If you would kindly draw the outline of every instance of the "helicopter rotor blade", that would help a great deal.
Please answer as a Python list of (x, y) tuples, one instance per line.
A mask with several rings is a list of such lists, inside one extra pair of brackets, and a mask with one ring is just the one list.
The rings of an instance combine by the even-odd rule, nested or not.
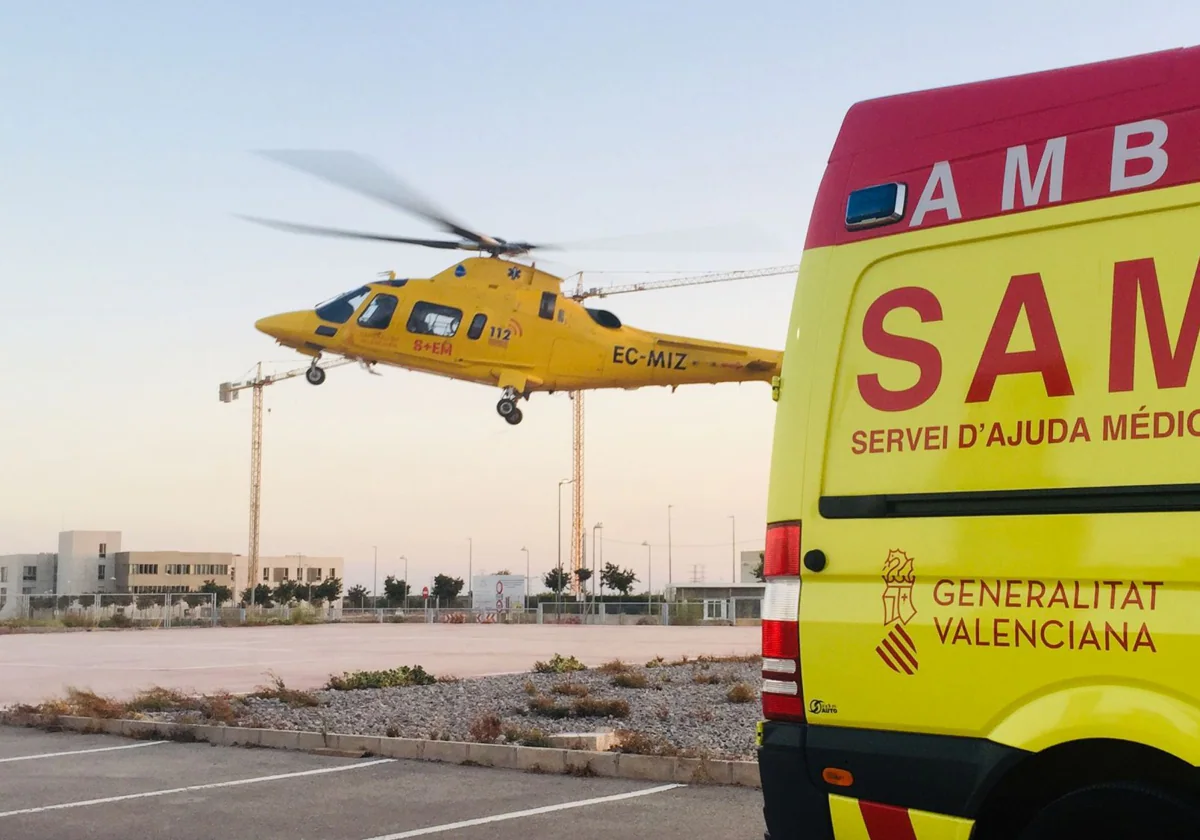
[(478, 250), (478, 246), (460, 241), (404, 237), (370, 233), (294, 223), (237, 214), (240, 218), (260, 224), (286, 231), (330, 236), (418, 245), (432, 248), (445, 249)]
[(724, 226), (624, 235), (582, 241), (530, 244), (530, 248), (540, 250), (594, 252), (607, 251), (630, 252), (725, 252), (770, 251), (781, 250), (781, 244), (755, 225), (743, 225), (739, 227)]
[(454, 220), (425, 197), (403, 183), (373, 160), (354, 152), (338, 150), (259, 150), (259, 155), (319, 178), (335, 185), (374, 199), (390, 206), (419, 216), (434, 223), (448, 231), (483, 245), (496, 246), (501, 243), (491, 237), (477, 232)]

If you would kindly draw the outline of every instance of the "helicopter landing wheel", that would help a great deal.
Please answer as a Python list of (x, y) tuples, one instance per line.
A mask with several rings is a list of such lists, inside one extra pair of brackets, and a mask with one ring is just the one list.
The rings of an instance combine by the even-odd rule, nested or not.
[(320, 367), (313, 365), (305, 372), (305, 377), (308, 382), (313, 385), (320, 385), (326, 380), (326, 372)]
[(497, 410), (499, 414), (507, 419), (515, 412), (519, 417), (520, 413), (517, 407), (515, 399), (508, 397), (504, 397), (497, 404)]
[(518, 408), (514, 407), (512, 411), (505, 416), (505, 420), (511, 425), (516, 425), (520, 423), (523, 417), (522, 411)]

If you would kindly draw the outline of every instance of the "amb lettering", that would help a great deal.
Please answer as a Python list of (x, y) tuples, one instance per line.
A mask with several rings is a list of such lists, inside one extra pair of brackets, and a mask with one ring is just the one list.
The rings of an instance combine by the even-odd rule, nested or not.
[(635, 347), (628, 347), (617, 345), (613, 347), (612, 360), (614, 364), (636, 365), (640, 364), (650, 368), (664, 368), (678, 370), (686, 370), (684, 363), (689, 354), (684, 352), (653, 350), (644, 353)]
[[(1019, 611), (1016, 615), (987, 616), (935, 615), (933, 621), (941, 645), (964, 645), (978, 647), (1022, 647), (1077, 651), (1089, 650), (1157, 653), (1157, 647), (1149, 626), (1140, 616), (1157, 610), (1159, 590), (1164, 581), (1052, 581), (1009, 579), (939, 579), (933, 587), (933, 600), (939, 607), (956, 608), (994, 607)], [(1021, 612), (1043, 610), (1025, 616)]]
[[(1168, 141), (1172, 135), (1167, 119), (1149, 119), (1101, 130), (1051, 138), (1042, 144), (1035, 171), (1030, 157), (1038, 152), (1027, 144), (1010, 147), (1003, 152), (954, 161), (937, 161), (930, 169), (909, 222), (910, 229), (962, 220), (965, 215), (971, 219), (998, 211), (1005, 213), (1061, 202), (1065, 194), (1069, 199), (1084, 200), (1135, 190), (1180, 183), (1194, 176), (1195, 161), (1189, 147), (1172, 161)], [(1174, 115), (1175, 135), (1187, 142), (1195, 127), (1191, 115)], [(1066, 166), (1067, 153), (1084, 160), (1084, 165)], [(1110, 165), (1106, 168), (1091, 164), (1106, 158)], [(956, 180), (956, 172), (967, 177)]]
[[(1200, 333), (1200, 261), (1194, 273), (1182, 321), (1174, 336), (1168, 330), (1155, 260), (1146, 258), (1114, 263), (1108, 357), (1108, 393), (1134, 391), (1139, 331), (1147, 345), (1158, 390), (1186, 388)], [(1075, 389), (1040, 273), (1013, 275), (1008, 282), (965, 395), (965, 403), (988, 403), (1000, 377), (1037, 373), (1048, 397), (1073, 396)], [(903, 412), (917, 408), (933, 397), (942, 383), (943, 365), (941, 349), (926, 339), (889, 333), (883, 325), (888, 314), (903, 309), (915, 311), (923, 324), (943, 320), (942, 304), (933, 291), (920, 286), (907, 286), (887, 291), (870, 304), (862, 323), (862, 339), (867, 349), (878, 356), (910, 363), (917, 368), (916, 383), (900, 389), (886, 387), (876, 372), (866, 372), (857, 377), (857, 390), (865, 403), (881, 412)], [(1012, 351), (1008, 349), (1017, 326), (1023, 321), (1032, 337), (1032, 350)], [(1186, 417), (1200, 432), (1200, 413)], [(1172, 431), (1177, 435), (1182, 424), (1176, 414)], [(1138, 432), (1150, 434), (1149, 420)], [(1126, 427), (1132, 438), (1132, 424)]]

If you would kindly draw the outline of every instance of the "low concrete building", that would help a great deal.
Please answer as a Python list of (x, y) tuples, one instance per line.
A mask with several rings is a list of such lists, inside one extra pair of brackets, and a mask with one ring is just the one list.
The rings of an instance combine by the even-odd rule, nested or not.
[(148, 594), (196, 592), (209, 580), (236, 591), (236, 580), (232, 553), (165, 551), (127, 551), (116, 553), (116, 589), (122, 593)]
[(53, 553), (39, 553), (35, 554), (16, 554), (0, 556), (0, 612), (11, 595), (29, 595), (46, 594), (54, 592), (57, 555)]
[[(701, 621), (739, 623), (755, 623), (761, 619), (761, 605), (765, 592), (765, 583), (756, 582), (750, 583), (732, 583), (724, 582), (702, 583), (682, 583), (668, 586), (665, 591), (665, 599), (673, 604), (699, 605), (699, 614), (693, 617)], [(673, 607), (680, 616), (684, 614)]]
[(95, 531), (73, 530), (60, 532), (58, 542), (58, 560), (55, 575), (54, 591), (60, 594), (75, 594), (105, 592), (115, 592), (117, 588), (115, 563), (113, 556), (121, 550), (121, 531)]
[[(318, 557), (300, 554), (280, 556), (259, 556), (257, 583), (273, 587), (286, 580), (317, 584), (330, 577), (336, 577), (344, 581), (344, 560), (340, 557)], [(235, 555), (235, 561), (239, 568), (246, 568), (249, 559), (241, 555)], [(242, 571), (240, 580), (245, 579)]]

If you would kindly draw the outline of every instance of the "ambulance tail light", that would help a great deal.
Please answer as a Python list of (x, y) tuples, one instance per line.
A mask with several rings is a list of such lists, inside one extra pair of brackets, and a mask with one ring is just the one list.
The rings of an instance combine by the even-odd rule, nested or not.
[(803, 695), (801, 687), (798, 614), (800, 590), (800, 550), (801, 526), (798, 521), (768, 524), (763, 568), (766, 584), (762, 610), (762, 701), (764, 717), (769, 720), (803, 721), (805, 717)]

